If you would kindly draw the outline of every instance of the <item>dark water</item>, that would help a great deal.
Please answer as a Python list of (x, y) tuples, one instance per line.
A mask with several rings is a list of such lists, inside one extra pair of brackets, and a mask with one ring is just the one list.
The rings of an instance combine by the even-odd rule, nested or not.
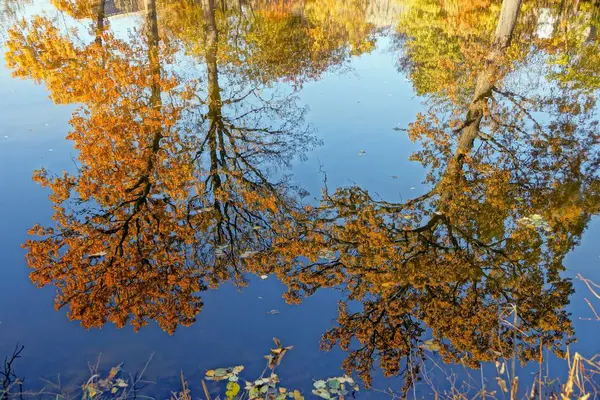
[[(306, 1), (204, 4), (192, 1), (104, 2), (81, 0), (24, 3), (4, 0), (1, 20), (4, 61), (0, 71), (0, 261), (0, 354), (9, 354), (17, 342), (27, 346), (17, 371), (34, 390), (46, 378), (72, 389), (89, 376), (86, 366), (100, 355), (103, 369), (124, 362), (129, 371), (141, 369), (153, 353), (146, 376), (157, 383), (147, 392), (162, 399), (178, 387), (182, 370), (196, 396), (200, 396), (200, 379), (209, 368), (244, 365), (248, 379), (260, 375), (273, 336), (294, 347), (277, 370), (285, 384), (310, 396), (312, 380), (342, 374), (341, 367), (383, 389), (390, 387), (400, 393), (405, 381), (425, 376), (447, 390), (445, 374), (475, 375), (473, 394), (481, 385), (480, 373), (498, 393), (494, 360), (511, 359), (515, 338), (522, 361), (537, 360), (543, 347), (544, 373), (564, 380), (569, 367), (551, 353), (578, 352), (589, 358), (600, 351), (595, 318), (585, 299), (600, 305), (577, 275), (600, 282), (598, 247), (600, 198), (598, 109), (599, 69), (598, 9), (589, 2), (524, 2), (508, 37), (499, 35), (501, 1)], [(536, 361), (517, 366), (523, 394), (534, 383), (539, 366)], [(421, 380), (409, 396), (431, 397), (429, 383)], [(362, 392), (361, 397), (387, 397), (379, 392)]]

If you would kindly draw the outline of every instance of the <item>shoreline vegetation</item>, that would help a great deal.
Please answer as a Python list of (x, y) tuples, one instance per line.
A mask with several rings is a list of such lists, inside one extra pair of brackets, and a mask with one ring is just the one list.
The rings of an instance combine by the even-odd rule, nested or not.
[[(421, 382), (426, 386), (419, 387), (419, 394), (415, 385), (403, 393), (370, 387), (347, 375), (313, 380), (311, 393), (287, 387), (276, 372), (286, 353), (293, 350), (293, 346), (283, 346), (278, 339), (273, 338), (275, 345), (265, 357), (266, 365), (259, 377), (250, 380), (243, 376), (244, 366), (223, 367), (207, 370), (201, 382), (202, 388), (201, 393), (193, 393), (183, 372), (180, 373), (181, 385), (170, 393), (169, 400), (251, 400), (255, 399), (274, 400), (335, 399), (339, 400), (361, 398), (361, 393), (369, 393), (378, 397), (393, 399), (439, 399), (468, 400), (472, 399), (587, 400), (596, 399), (600, 393), (596, 380), (600, 373), (600, 354), (588, 359), (576, 352), (571, 356), (568, 350), (564, 368), (561, 372), (567, 378), (562, 383), (559, 377), (549, 377), (542, 351), (538, 360), (539, 372), (530, 383), (515, 371), (515, 353), (511, 358), (496, 362), (496, 379), (484, 379), (482, 372), (480, 382), (469, 374), (469, 379), (460, 381), (454, 373), (440, 365), (432, 358), (428, 358), (430, 366), (423, 362)], [(100, 364), (100, 356), (95, 364), (89, 364), (90, 377), (75, 390), (69, 391), (63, 389), (59, 377), (56, 383), (45, 380), (46, 384), (43, 388), (35, 391), (27, 390), (25, 380), (19, 377), (16, 371), (16, 363), (22, 356), (25, 346), (17, 345), (12, 355), (5, 358), (0, 375), (0, 400), (27, 399), (27, 398), (65, 400), (77, 399), (94, 400), (159, 399), (152, 396), (154, 382), (145, 379), (144, 375), (152, 360), (152, 355), (142, 369), (132, 374), (120, 364), (103, 373)], [(433, 380), (435, 373), (445, 377), (447, 384), (442, 387)], [(520, 382), (525, 382), (526, 387), (520, 388)]]

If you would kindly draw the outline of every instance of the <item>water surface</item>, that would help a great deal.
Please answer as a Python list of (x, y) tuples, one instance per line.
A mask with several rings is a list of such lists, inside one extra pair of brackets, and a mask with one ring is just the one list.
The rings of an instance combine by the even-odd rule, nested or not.
[[(206, 369), (243, 364), (249, 378), (261, 373), (273, 336), (294, 347), (277, 371), (287, 386), (310, 392), (313, 379), (343, 374), (341, 368), (380, 388), (391, 387), (399, 392), (424, 376), (447, 388), (442, 372), (427, 372), (435, 360), (466, 379), (464, 367), (479, 368), (496, 391), (494, 361), (510, 358), (516, 341), (522, 361), (538, 360), (540, 346), (553, 374), (565, 377), (566, 363), (555, 358), (568, 347), (590, 357), (599, 351), (594, 316), (584, 299), (594, 299), (577, 274), (599, 282), (597, 241), (600, 186), (598, 179), (598, 10), (586, 1), (564, 7), (556, 2), (524, 2), (508, 39), (495, 36), (502, 2), (375, 1), (233, 2), (158, 1), (124, 2), (78, 0), (23, 3), (15, 0), (3, 3), (3, 64), (0, 70), (0, 188), (2, 276), (0, 283), (0, 353), (9, 354), (17, 341), (27, 346), (18, 370), (34, 388), (59, 374), (68, 389), (87, 378), (86, 364), (99, 357), (106, 368), (124, 361), (129, 371), (141, 368), (153, 353), (147, 377), (157, 382), (149, 392), (161, 399), (178, 386), (182, 370), (196, 394)], [(535, 380), (536, 362), (521, 367), (524, 391)], [(423, 380), (409, 394), (428, 398), (433, 391)], [(383, 397), (382, 393), (367, 390), (361, 397)]]

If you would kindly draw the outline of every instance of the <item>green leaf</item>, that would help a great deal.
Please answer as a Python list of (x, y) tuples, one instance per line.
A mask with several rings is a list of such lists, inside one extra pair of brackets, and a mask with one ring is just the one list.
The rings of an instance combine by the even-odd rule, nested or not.
[(216, 368), (218, 369), (214, 370), (214, 375), (218, 377), (222, 377), (228, 374), (228, 370), (224, 368)]
[(329, 381), (328, 382), (329, 386), (331, 389), (338, 390), (340, 387), (340, 383), (337, 379), (333, 379)]

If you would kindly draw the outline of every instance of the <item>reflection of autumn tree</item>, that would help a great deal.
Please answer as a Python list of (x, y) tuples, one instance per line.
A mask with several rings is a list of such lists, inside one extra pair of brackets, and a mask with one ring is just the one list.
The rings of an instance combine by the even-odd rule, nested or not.
[(600, 25), (600, 6), (591, 2), (566, 2), (544, 10), (543, 16), (548, 20), (543, 22), (549, 26), (550, 33), (547, 38), (540, 38), (537, 45), (550, 54), (549, 62), (556, 67), (550, 74), (552, 78), (569, 87), (581, 90), (594, 91), (600, 89), (600, 57), (598, 50), (600, 39), (598, 32)]
[[(596, 176), (599, 163), (597, 125), (586, 101), (570, 92), (527, 98), (499, 86), (507, 73), (505, 54), (510, 45), (521, 2), (505, 0), (489, 52), (471, 88), (472, 96), (463, 117), (460, 109), (434, 108), (411, 124), (408, 135), (424, 145), (413, 157), (429, 168), (430, 192), (398, 204), (376, 199), (360, 187), (342, 188), (325, 196), (321, 204), (308, 212), (303, 223), (283, 225), (271, 251), (251, 260), (254, 271), (273, 272), (288, 286), (287, 300), (294, 303), (324, 287), (343, 287), (347, 297), (340, 305), (337, 325), (324, 335), (322, 345), (326, 350), (337, 344), (350, 352), (344, 363), (345, 369), (357, 371), (368, 383), (376, 359), (386, 375), (403, 374), (408, 388), (419, 375), (419, 361), (426, 348), (435, 348), (446, 362), (460, 362), (473, 366), (511, 354), (514, 347), (522, 361), (537, 357), (540, 346), (551, 348), (560, 355), (573, 330), (565, 309), (572, 289), (569, 280), (562, 276), (564, 256), (576, 245), (591, 216), (599, 211), (600, 182)], [(533, 119), (533, 113), (544, 113), (546, 120)], [(528, 94), (545, 92), (539, 89)]]
[[(294, 202), (287, 197), (288, 185), (286, 177), (275, 184), (269, 177), (267, 165), (288, 164), (294, 154), (303, 153), (316, 143), (303, 123), (304, 109), (296, 107), (294, 94), (282, 94), (274, 90), (263, 94), (264, 87), (258, 82), (246, 82), (240, 87), (229, 69), (222, 77), (218, 60), (221, 32), (218, 28), (215, 4), (212, 0), (208, 0), (203, 4), (204, 24), (204, 57), (206, 62), (207, 90), (201, 121), (207, 132), (196, 155), (207, 169), (206, 183), (211, 192), (213, 210), (217, 215), (217, 234), (220, 246), (227, 245), (229, 254), (240, 255), (239, 238), (260, 238), (264, 248), (272, 219), (277, 216), (284, 217)], [(251, 255), (255, 251), (246, 249), (245, 255)], [(270, 214), (270, 218), (264, 218), (264, 213)], [(222, 88), (223, 77), (227, 86)]]
[[(136, 329), (154, 318), (165, 329), (172, 331), (176, 325), (191, 323), (202, 305), (196, 293), (203, 287), (202, 272), (189, 262), (184, 245), (194, 237), (193, 225), (185, 226), (185, 208), (181, 208), (186, 197), (184, 182), (189, 186), (192, 179), (186, 156), (180, 154), (175, 124), (181, 112), (179, 104), (163, 104), (162, 93), (174, 88), (177, 83), (173, 78), (162, 74), (159, 59), (156, 10), (150, 1), (146, 18), (145, 36), (129, 44), (107, 36), (103, 44), (79, 47), (50, 26), (45, 25), (50, 36), (44, 37), (41, 28), (35, 44), (44, 46), (49, 38), (59, 48), (71, 48), (74, 56), (91, 51), (103, 59), (107, 70), (121, 72), (115, 75), (93, 74), (98, 63), (88, 65), (73, 64), (60, 53), (46, 55), (38, 63), (49, 63), (58, 67), (47, 78), (58, 86), (48, 85), (54, 98), (61, 89), (60, 80), (69, 82), (70, 74), (87, 76), (88, 81), (72, 83), (76, 100), (84, 101), (86, 108), (75, 114), (71, 122), (73, 130), (68, 137), (76, 143), (81, 165), (77, 175), (50, 178), (42, 171), (36, 178), (51, 188), (57, 224), (55, 228), (35, 227), (32, 232), (42, 237), (41, 241), (27, 241), (28, 261), (32, 271), (31, 278), (38, 285), (55, 284), (60, 291), (56, 299), (57, 308), (69, 304), (71, 318), (81, 320), (85, 326), (99, 326), (109, 320), (122, 327), (129, 319)], [(73, 101), (70, 93), (61, 99)], [(29, 66), (20, 64), (24, 71)]]
[[(87, 44), (64, 35), (47, 20), (40, 18), (12, 33), (11, 65), (17, 74), (46, 82), (54, 100), (63, 102), (80, 101), (86, 106), (74, 115), (71, 122), (73, 129), (69, 136), (79, 151), (77, 174), (51, 177), (43, 170), (35, 178), (52, 191), (51, 199), (55, 204), (56, 227), (36, 227), (31, 230), (41, 239), (26, 242), (32, 279), (38, 286), (53, 284), (59, 289), (56, 307), (70, 306), (69, 315), (87, 327), (96, 327), (110, 321), (121, 327), (129, 321), (137, 329), (155, 319), (164, 330), (173, 332), (177, 326), (191, 324), (202, 307), (199, 292), (227, 280), (243, 283), (241, 272), (242, 260), (268, 242), (268, 223), (290, 206), (286, 181), (271, 182), (262, 161), (287, 160), (313, 143), (302, 121), (303, 109), (296, 107), (292, 96), (247, 104), (249, 95), (222, 101), (213, 47), (207, 46), (208, 96), (200, 102), (196, 80), (183, 81), (164, 60), (170, 60), (175, 49), (161, 43), (159, 17), (153, 1), (148, 2), (143, 36), (132, 36), (129, 41), (118, 40), (108, 31), (102, 32), (102, 40)], [(222, 110), (224, 104), (236, 108), (226, 116)], [(93, 62), (95, 56), (104, 63)]]
[[(219, 35), (217, 59), (223, 70), (242, 70), (250, 79), (266, 83), (281, 80), (297, 82), (316, 78), (328, 69), (341, 64), (351, 55), (360, 54), (373, 50), (375, 28), (365, 21), (367, 3), (362, 1), (343, 2), (337, 1), (315, 0), (308, 2), (291, 1), (287, 2), (253, 2), (251, 7), (225, 6), (222, 1), (215, 4), (215, 22)], [(184, 0), (170, 5), (165, 12), (170, 16), (165, 23), (173, 36), (181, 38), (188, 54), (204, 57), (205, 24), (201, 22), (204, 17), (200, 1)]]
[(56, 7), (57, 10), (63, 11), (73, 18), (78, 19), (90, 18), (95, 20), (95, 29), (101, 31), (104, 29), (105, 19), (106, 0), (52, 0), (52, 4)]
[(276, 2), (268, 3), (256, 12), (248, 30), (247, 39), (249, 46), (252, 50), (250, 61), (256, 63), (258, 68), (269, 71), (275, 66), (283, 69), (271, 71), (274, 76), (282, 75), (296, 80), (298, 76), (316, 77), (333, 65), (341, 64), (350, 55), (358, 55), (371, 51), (374, 47), (374, 27), (365, 21), (367, 1), (340, 1), (314, 0), (303, 3), (293, 2)]
[[(494, 31), (495, 23), (500, 11), (499, 4), (488, 0), (470, 1), (410, 0), (396, 28), (396, 43), (400, 52), (400, 68), (409, 74), (418, 95), (436, 94), (441, 98), (467, 105), (471, 95), (468, 88), (474, 85), (481, 68), (481, 60), (486, 58), (488, 39)], [(545, 71), (549, 78), (568, 86), (596, 90), (598, 86), (596, 79), (598, 35), (598, 6), (590, 2), (540, 1), (523, 3), (517, 29), (517, 40), (503, 55), (508, 66), (513, 62), (512, 69), (532, 57), (546, 57), (546, 61), (555, 67)]]
[(470, 96), (467, 88), (471, 87), (478, 72), (479, 62), (487, 54), (487, 42), (493, 31), (498, 9), (495, 3), (488, 0), (472, 1), (455, 0), (447, 2), (435, 0), (410, 0), (407, 5), (407, 11), (403, 13), (397, 27), (398, 38), (402, 49), (401, 68), (408, 70), (417, 94), (437, 93), (441, 95), (460, 99)]
[[(86, 103), (98, 103), (100, 94), (106, 97), (107, 104), (122, 95), (119, 87), (127, 78), (135, 86), (135, 79), (146, 80), (140, 73), (145, 72), (142, 67), (134, 68), (129, 64), (127, 57), (133, 50), (128, 48), (125, 42), (114, 37), (112, 33), (103, 29), (95, 29), (95, 42), (87, 43), (78, 36), (77, 32), (71, 32), (72, 39), (64, 35), (51, 19), (35, 15), (28, 23), (25, 19), (9, 30), (8, 51), (6, 55), (7, 64), (12, 70), (13, 76), (31, 78), (38, 82), (43, 81), (48, 88), (53, 101), (60, 104), (77, 102)], [(104, 11), (99, 8), (97, 15), (103, 19)], [(102, 84), (102, 91), (97, 90), (100, 83)], [(139, 52), (143, 50), (136, 47), (135, 51)], [(102, 82), (97, 81), (103, 78)]]
[(18, 18), (24, 6), (31, 4), (31, 0), (4, 0), (0, 5), (0, 43), (2, 43), (6, 40), (7, 28), (13, 25)]

